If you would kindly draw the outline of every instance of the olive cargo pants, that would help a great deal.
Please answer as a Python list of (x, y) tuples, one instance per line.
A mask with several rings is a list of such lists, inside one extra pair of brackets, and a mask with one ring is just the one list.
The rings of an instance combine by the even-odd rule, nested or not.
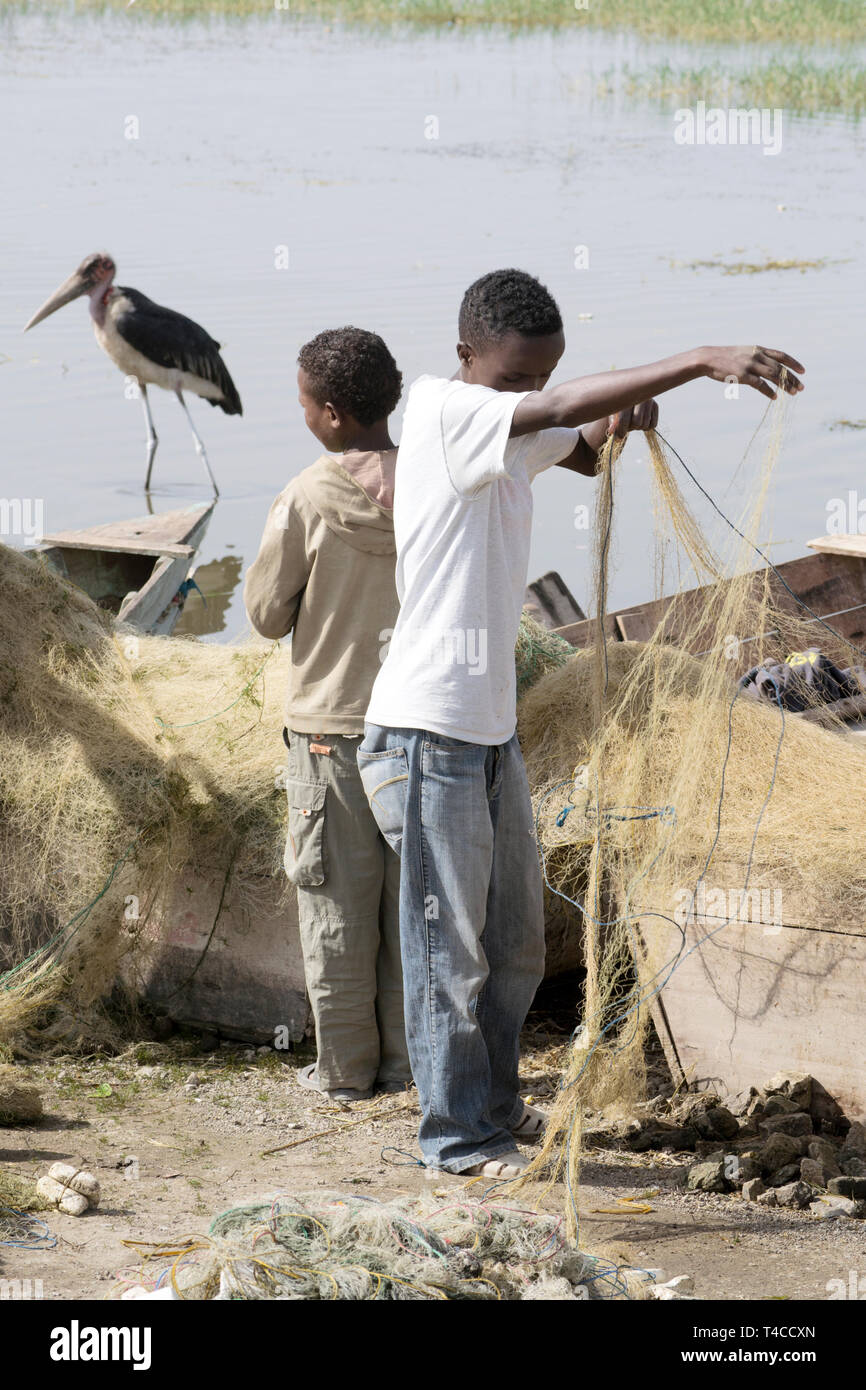
[[(286, 873), (297, 889), (299, 922), (307, 988), (316, 1028), (319, 1082), (324, 1089), (366, 1089), (377, 1083), (412, 1081), (405, 1036), (399, 934), (400, 858), (383, 839), (370, 809), (358, 771), (356, 753), (361, 736), (286, 732), (288, 755), (286, 785), (288, 800), (288, 832), (284, 862)], [(330, 748), (330, 753), (310, 752), (310, 745)]]

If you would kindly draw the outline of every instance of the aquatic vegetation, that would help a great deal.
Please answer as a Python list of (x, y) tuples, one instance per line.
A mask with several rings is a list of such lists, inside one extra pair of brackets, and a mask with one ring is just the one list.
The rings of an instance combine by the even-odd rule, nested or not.
[[(649, 39), (675, 39), (680, 43), (725, 44), (717, 59), (700, 66), (668, 61), (637, 67), (619, 66), (602, 74), (597, 84), (600, 95), (615, 94), (663, 103), (705, 100), (708, 104), (781, 107), (788, 113), (811, 114), (840, 111), (858, 118), (866, 109), (866, 65), (851, 47), (866, 40), (863, 5), (845, 0), (702, 0), (660, 0), (649, 6), (638, 0), (452, 0), (148, 0), (124, 6), (121, 0), (75, 0), (76, 13), (107, 14), (132, 27), (158, 19), (199, 22), (255, 19), (265, 24), (310, 22), (455, 34), (476, 32), (483, 25), (501, 30), (624, 31)], [(779, 44), (777, 55), (755, 67), (731, 57), (730, 45)], [(48, 0), (0, 0), (0, 19), (21, 10), (57, 15), (57, 7)], [(827, 59), (815, 59), (815, 50), (824, 45)]]
[(759, 66), (739, 70), (714, 64), (695, 68), (681, 67), (666, 63), (639, 69), (626, 66), (605, 72), (599, 87), (601, 94), (623, 92), (630, 97), (656, 100), (664, 106), (705, 101), (708, 107), (733, 106), (782, 108), (786, 113), (809, 114), (836, 110), (858, 118), (866, 109), (866, 67), (850, 61), (822, 64), (801, 55), (795, 59), (777, 59)]
[(749, 262), (738, 262), (724, 263), (720, 259), (698, 260), (685, 263), (676, 261), (669, 263), (675, 268), (683, 267), (694, 270), (701, 269), (716, 269), (727, 275), (759, 274), (772, 271), (789, 270), (798, 270), (804, 274), (807, 270), (820, 269), (836, 263), (825, 257), (816, 260), (798, 259), (780, 259), (770, 258), (761, 263)]
[[(201, 18), (206, 14), (229, 16), (261, 15), (264, 9), (284, 10), (288, 16), (365, 23), (413, 23), (457, 28), (478, 25), (626, 29), (648, 36), (670, 37), (682, 40), (714, 40), (730, 42), (771, 41), (818, 43), (842, 39), (855, 41), (863, 38), (863, 7), (847, 0), (752, 0), (747, 5), (738, 0), (657, 0), (650, 6), (639, 0), (606, 0), (601, 4), (583, 0), (147, 0), (130, 10), (137, 23), (142, 14)], [(122, 4), (101, 0), (77, 0), (76, 8), (123, 10)], [(2, 7), (13, 8), (17, 0)]]

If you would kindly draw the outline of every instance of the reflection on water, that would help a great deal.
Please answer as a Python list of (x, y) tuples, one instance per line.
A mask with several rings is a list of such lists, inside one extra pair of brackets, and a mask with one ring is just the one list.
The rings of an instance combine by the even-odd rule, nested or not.
[(241, 580), (241, 558), (232, 554), (195, 567), (194, 576), (196, 587), (189, 592), (184, 608), (175, 630), (175, 635), (194, 636), (214, 635), (225, 631), (227, 615), (233, 598)]
[[(244, 417), (231, 417), (189, 400), (222, 492), (200, 556), (199, 581), (221, 565), (206, 611), (193, 591), (180, 628), (232, 638), (246, 630), (239, 576), (256, 554), (269, 502), (321, 450), (305, 429), (293, 381), (298, 347), (321, 328), (353, 322), (383, 333), (409, 382), (422, 372), (453, 372), (458, 301), (469, 280), (496, 266), (517, 264), (543, 277), (561, 302), (569, 341), (557, 378), (627, 365), (707, 342), (759, 342), (788, 349), (807, 363), (807, 391), (796, 402), (765, 534), (792, 538), (772, 552), (779, 561), (805, 552), (805, 541), (826, 531), (829, 500), (846, 495), (862, 473), (862, 443), (855, 430), (829, 430), (833, 421), (863, 417), (859, 319), (864, 231), (861, 171), (866, 129), (838, 119), (785, 119), (782, 150), (767, 158), (759, 147), (687, 147), (673, 141), (675, 99), (636, 104), (599, 95), (599, 77), (620, 63), (705, 56), (682, 45), (662, 47), (612, 34), (373, 33), (295, 22), (286, 10), (240, 23), (133, 21), (122, 11), (76, 16), (63, 9), (51, 19), (5, 11), (0, 66), (0, 123), (16, 137), (3, 143), (1, 252), (9, 273), (0, 281), (0, 495), (44, 498), (46, 530), (87, 526), (141, 513), (144, 430), (140, 401), (125, 398), (122, 378), (94, 342), (84, 303), (69, 306), (22, 338), (21, 324), (87, 251), (105, 248), (118, 263), (118, 279), (201, 322), (218, 341), (244, 401)], [(716, 384), (697, 382), (663, 399), (661, 428), (715, 495), (724, 496), (764, 406), (754, 392), (728, 401)], [(556, 568), (584, 608), (589, 600), (591, 550), (575, 509), (592, 503), (593, 484), (557, 469), (537, 480), (531, 577)], [(640, 602), (653, 588), (648, 470), (637, 440), (623, 459), (611, 607)], [(208, 495), (181, 410), (166, 394), (154, 389), (156, 510)], [(727, 276), (691, 265), (715, 262), (825, 261), (821, 269)], [(735, 516), (755, 468), (748, 461), (725, 500)], [(710, 527), (711, 515), (699, 498), (698, 515)]]

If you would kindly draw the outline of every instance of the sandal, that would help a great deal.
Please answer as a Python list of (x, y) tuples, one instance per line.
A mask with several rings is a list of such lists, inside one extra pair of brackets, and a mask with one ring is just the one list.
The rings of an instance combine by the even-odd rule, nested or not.
[(518, 1178), (528, 1165), (528, 1161), (519, 1151), (515, 1150), (506, 1153), (499, 1158), (491, 1159), (476, 1164), (462, 1171), (460, 1176), (478, 1176), (488, 1178), (504, 1180)]
[(534, 1143), (542, 1137), (548, 1122), (548, 1113), (524, 1103), (523, 1115), (515, 1126), (511, 1128), (512, 1135), (522, 1143)]
[(347, 1088), (339, 1088), (327, 1091), (320, 1083), (317, 1072), (317, 1063), (312, 1063), (295, 1072), (295, 1081), (304, 1089), (314, 1091), (324, 1095), (331, 1101), (346, 1103), (373, 1098), (373, 1089), (358, 1090)]

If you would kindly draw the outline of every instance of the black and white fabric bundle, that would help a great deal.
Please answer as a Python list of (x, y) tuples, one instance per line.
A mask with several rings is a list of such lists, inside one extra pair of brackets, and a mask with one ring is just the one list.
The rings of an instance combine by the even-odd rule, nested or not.
[(738, 684), (744, 694), (772, 702), (791, 712), (801, 712), (817, 704), (828, 703), (859, 695), (862, 689), (857, 673), (853, 668), (840, 669), (817, 649), (811, 648), (805, 651), (792, 653), (783, 662), (762, 664), (753, 668), (742, 676)]

